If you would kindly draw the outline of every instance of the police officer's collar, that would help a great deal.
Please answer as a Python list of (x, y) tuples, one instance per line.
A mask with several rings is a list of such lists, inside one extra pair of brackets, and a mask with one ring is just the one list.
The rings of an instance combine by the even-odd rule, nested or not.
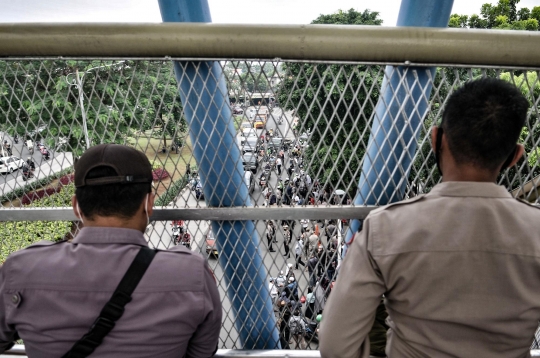
[(481, 197), (504, 198), (513, 198), (505, 187), (493, 183), (485, 182), (473, 182), (447, 181), (449, 182), (444, 182), (437, 185), (432, 189), (428, 195), (446, 196), (465, 197)]

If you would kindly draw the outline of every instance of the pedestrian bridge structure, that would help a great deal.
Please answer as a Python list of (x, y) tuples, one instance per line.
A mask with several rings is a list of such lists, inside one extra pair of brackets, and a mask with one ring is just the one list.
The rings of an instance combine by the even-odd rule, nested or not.
[[(307, 296), (312, 273), (319, 291), (316, 308), (304, 304), (302, 312), (315, 331), (330, 285), (322, 279), (332, 280), (350, 239), (368, 213), (379, 206), (428, 192), (440, 179), (430, 147), (429, 129), (439, 121), (447, 98), (461, 83), (480, 77), (498, 77), (517, 85), (532, 104), (521, 137), (527, 156), (499, 177), (499, 182), (515, 195), (537, 205), (539, 172), (540, 33), (535, 32), (345, 26), (243, 26), (169, 23), (165, 24), (0, 24), (0, 121), (4, 140), (12, 141), (14, 134), (44, 143), (53, 153), (47, 174), (22, 182), (20, 170), (0, 178), (3, 208), (0, 212), (0, 239), (2, 262), (11, 253), (41, 239), (59, 240), (72, 237), (81, 228), (67, 201), (73, 191), (71, 162), (89, 146), (101, 143), (125, 143), (144, 151), (154, 165), (156, 208), (146, 235), (150, 246), (165, 249), (175, 245), (170, 221), (184, 219), (191, 249), (207, 256), (217, 280), (223, 302), (224, 315), (218, 357), (318, 357), (317, 338), (313, 333), (304, 347), (289, 340), (282, 323), (291, 297), (283, 297), (284, 306), (276, 305), (268, 279), (287, 274), (288, 263), (295, 264), (294, 247), (303, 231), (318, 231), (322, 247), (316, 272), (292, 269), (300, 288), (299, 296)], [(275, 100), (265, 105), (264, 129), (255, 129), (258, 140), (253, 183), (244, 181), (244, 154), (251, 150), (242, 145), (241, 128), (255, 125), (248, 115), (261, 109), (250, 100), (237, 104), (235, 99), (256, 95), (271, 93)], [(25, 158), (31, 151), (22, 142), (13, 146), (14, 155)], [(537, 339), (531, 331), (531, 353), (539, 357)], [(269, 220), (277, 227), (275, 238), (267, 236)], [(24, 354), (24, 346), (18, 345), (10, 352)], [(280, 137), (276, 151), (267, 144)], [(277, 156), (283, 157), (281, 168), (274, 164)], [(35, 150), (34, 160), (44, 161)]]

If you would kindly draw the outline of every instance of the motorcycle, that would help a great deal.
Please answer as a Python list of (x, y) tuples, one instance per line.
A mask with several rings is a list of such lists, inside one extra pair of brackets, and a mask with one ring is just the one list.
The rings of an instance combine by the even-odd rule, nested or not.
[(262, 174), (259, 178), (259, 185), (262, 191), (267, 185), (267, 178), (265, 174)]
[(273, 155), (270, 155), (269, 160), (268, 158), (268, 162), (271, 168), (272, 167), (273, 167), (275, 163), (276, 159), (277, 158)]
[(183, 235), (181, 240), (180, 243), (181, 244), (187, 248), (187, 249), (191, 249), (191, 236), (189, 233), (185, 232)]
[(16, 134), (13, 138), (14, 141), (17, 145), (19, 143), (19, 139), (17, 135)]
[(271, 166), (268, 162), (263, 169), (263, 175), (267, 178), (265, 179), (269, 180), (271, 176)]
[(177, 236), (173, 236), (174, 244), (176, 245), (180, 244), (184, 246), (190, 250), (191, 236), (189, 233), (186, 232), (182, 234), (178, 234)]
[(48, 150), (43, 146), (40, 146), (40, 151), (42, 155), (45, 159), (45, 160), (49, 160), (50, 158), (50, 154)]
[(30, 178), (34, 177), (33, 172), (33, 171), (27, 164), (23, 165), (22, 172), (23, 172), (22, 179), (25, 181), (29, 180)]
[(195, 196), (197, 200), (199, 200), (204, 199), (204, 195), (202, 189), (202, 187), (197, 186), (195, 189)]
[(181, 236), (181, 232), (180, 227), (175, 225), (175, 226), (172, 227), (172, 238), (175, 245), (178, 244), (180, 236)]
[(281, 115), (278, 120), (278, 125), (281, 125), (283, 123), (283, 119)]
[(11, 145), (6, 142), (8, 141), (4, 141), (4, 150), (7, 152), (8, 156), (12, 156), (12, 152)]

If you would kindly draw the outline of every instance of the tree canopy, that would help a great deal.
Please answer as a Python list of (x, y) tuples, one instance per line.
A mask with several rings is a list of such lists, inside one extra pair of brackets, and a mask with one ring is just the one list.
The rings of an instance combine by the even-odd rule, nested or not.
[(80, 105), (76, 74), (77, 70), (82, 83), (84, 110), (87, 116), (87, 123), (90, 140), (93, 145), (105, 142), (123, 143), (131, 129), (140, 130), (160, 126), (171, 135), (185, 130), (185, 122), (181, 117), (182, 110), (178, 96), (177, 86), (171, 61), (89, 61), (61, 60), (29, 61), (9, 60), (0, 62), (0, 71), (3, 75), (3, 80), (0, 84), (0, 124), (5, 132), (25, 136), (39, 128), (43, 131), (31, 139), (42, 138), (49, 141), (48, 145), (52, 146), (56, 138), (67, 138), (70, 149), (80, 153), (85, 147), (84, 131), (82, 125), (82, 109)]
[[(277, 96), (279, 101), (285, 109), (294, 110), (299, 119), (298, 128), (299, 133), (311, 130), (310, 146), (306, 149), (305, 159), (309, 164), (311, 175), (318, 178), (323, 183), (328, 183), (330, 191), (334, 189), (343, 189), (353, 195), (356, 189), (357, 172), (365, 152), (365, 144), (369, 137), (369, 130), (366, 130), (379, 95), (382, 68), (378, 66), (352, 65), (337, 65), (294, 63), (283, 63), (284, 76)], [(378, 25), (382, 24), (379, 13), (367, 10), (360, 12), (351, 9), (347, 11), (340, 10), (334, 14), (318, 16), (311, 24)]]
[(524, 7), (517, 10), (517, 5), (521, 0), (499, 0), (497, 4), (493, 5), (488, 3), (483, 4), (480, 10), (480, 15), (476, 14), (468, 15), (452, 14), (449, 20), (448, 27), (467, 28), (490, 29), (521, 30), (536, 31), (540, 30), (540, 6), (536, 6), (531, 9)]

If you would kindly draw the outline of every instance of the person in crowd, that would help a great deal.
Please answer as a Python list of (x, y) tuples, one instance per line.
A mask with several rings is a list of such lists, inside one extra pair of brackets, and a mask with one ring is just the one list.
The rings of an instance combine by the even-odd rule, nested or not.
[(315, 316), (315, 295), (311, 286), (308, 286), (308, 293), (306, 297), (306, 309), (304, 313), (306, 318), (309, 320), (313, 320)]
[(329, 239), (337, 235), (337, 229), (335, 220), (330, 220), (328, 224), (325, 229), (327, 238)]
[(216, 351), (221, 327), (222, 307), (215, 279), (205, 259), (180, 245), (170, 250), (150, 250), (144, 235), (153, 211), (154, 197), (152, 190), (152, 167), (145, 154), (131, 147), (113, 144), (102, 144), (87, 149), (75, 164), (75, 194), (72, 199), (74, 214), (85, 225), (72, 241), (55, 243), (43, 241), (12, 254), (0, 268), (0, 352), (6, 351), (19, 338), (24, 340), (28, 357), (86, 356), (93, 352), (95, 357), (175, 357), (182, 356), (211, 357)]
[(301, 228), (301, 233), (307, 232), (309, 227), (309, 219), (302, 219), (300, 220)]
[(28, 158), (27, 156), (27, 160), (26, 163), (30, 169), (30, 170), (34, 171), (36, 169), (36, 165), (35, 162), (31, 156), (29, 156)]
[(280, 156), (278, 156), (276, 160), (276, 166), (278, 174), (278, 176), (281, 176), (282, 164), (282, 160)]
[(304, 246), (304, 244), (302, 239), (300, 236), (297, 241), (295, 245), (294, 251), (295, 257), (295, 269), (298, 270), (299, 268), (299, 264), (305, 267), (306, 264), (302, 261), (302, 253)]
[(290, 277), (295, 277), (294, 271), (293, 269), (294, 265), (291, 263), (287, 263), (287, 265), (285, 273), (285, 277), (287, 281), (288, 281)]
[(271, 252), (275, 252), (273, 245), (274, 240), (276, 237), (276, 229), (274, 224), (272, 220), (267, 220), (266, 234), (268, 246), (268, 251)]
[(290, 258), (290, 250), (291, 236), (292, 236), (290, 231), (289, 230), (285, 230), (283, 234), (284, 234), (283, 241), (283, 245), (285, 252), (283, 256), (287, 259)]
[(308, 255), (308, 256), (312, 253), (317, 252), (317, 248), (319, 243), (319, 238), (315, 233), (315, 232), (308, 231), (308, 239), (306, 242), (306, 255)]
[(314, 287), (317, 279), (317, 273), (318, 259), (314, 252), (312, 252), (309, 259), (307, 265), (308, 263), (309, 283), (310, 287)]
[(282, 296), (278, 302), (279, 316), (277, 324), (279, 328), (280, 334), (280, 344), (282, 349), (289, 349), (290, 335), (290, 331), (288, 322), (292, 314), (291, 310), (290, 301), (286, 297)]
[(278, 289), (276, 285), (275, 280), (274, 278), (270, 278), (269, 286), (269, 290), (271, 298), (273, 304), (275, 304), (278, 296)]
[(277, 285), (278, 289), (280, 289), (284, 287), (286, 282), (286, 278), (285, 278), (283, 270), (282, 272), (281, 270), (278, 276), (275, 281)]
[(338, 278), (325, 310), (320, 333), (321, 357), (367, 357), (369, 353), (368, 334), (371, 329), (382, 297), (388, 312), (388, 341), (386, 345), (386, 356), (465, 357), (528, 357), (532, 339), (537, 328), (540, 315), (540, 277), (537, 273), (540, 267), (540, 213), (539, 208), (513, 198), (506, 188), (495, 184), (501, 172), (517, 163), (524, 151), (523, 145), (517, 143), (527, 117), (529, 104), (518, 88), (504, 80), (483, 78), (465, 84), (453, 92), (447, 101), (440, 124), (432, 129), (431, 138), (436, 161), (443, 180), (428, 193), (372, 211), (364, 221), (362, 231), (356, 233), (341, 267)]
[(317, 268), (318, 268), (317, 272), (319, 277), (323, 276), (323, 275), (326, 271), (328, 263), (328, 258), (327, 254), (323, 248), (322, 246), (318, 246), (316, 252), (316, 253), (318, 260), (318, 264)]
[(288, 284), (285, 289), (286, 295), (290, 300), (293, 300), (297, 302), (299, 301), (298, 292), (298, 285), (294, 276), (290, 276), (288, 280)]
[(299, 308), (295, 308), (293, 313), (289, 320), (288, 324), (291, 338), (290, 347), (294, 345), (295, 349), (299, 349), (304, 350), (308, 347), (305, 339), (306, 329), (306, 323), (301, 315), (301, 312)]

